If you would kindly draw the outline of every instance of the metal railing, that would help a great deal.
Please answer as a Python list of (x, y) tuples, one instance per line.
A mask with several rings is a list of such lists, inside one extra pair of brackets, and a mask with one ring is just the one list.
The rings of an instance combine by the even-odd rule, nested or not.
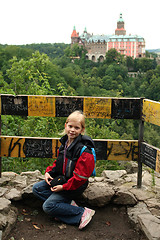
[[(19, 96), (0, 94), (0, 115), (36, 116), (51, 117), (66, 117), (75, 110), (82, 110), (87, 118), (119, 119), (132, 119), (139, 120), (139, 140), (123, 140), (101, 139), (94, 139), (97, 158), (98, 160), (138, 161), (137, 187), (140, 188), (142, 184), (142, 163), (148, 166), (158, 172), (160, 172), (160, 149), (154, 147), (148, 144), (143, 141), (144, 121), (160, 126), (160, 103), (146, 99), (140, 98), (118, 98), (96, 97), (63, 96), (59, 96), (19, 95)], [(24, 136), (0, 136), (1, 143), (0, 156), (0, 177), (1, 175), (1, 157), (21, 157), (57, 158), (57, 151), (60, 145), (58, 138), (22, 137)], [(0, 131), (1, 129), (1, 120), (0, 122)]]

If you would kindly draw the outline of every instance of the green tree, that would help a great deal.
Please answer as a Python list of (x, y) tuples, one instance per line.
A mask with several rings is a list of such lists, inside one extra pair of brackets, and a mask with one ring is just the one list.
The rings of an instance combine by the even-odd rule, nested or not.
[(139, 71), (145, 72), (151, 69), (153, 69), (153, 60), (151, 59), (145, 58), (142, 58), (138, 59), (138, 65)]
[(160, 101), (160, 93), (159, 95), (160, 91), (160, 76), (158, 79), (154, 74), (151, 80), (151, 83), (148, 87), (146, 91), (146, 97), (156, 101)]
[(46, 54), (42, 54), (42, 56), (38, 51), (34, 53), (33, 53), (31, 58), (29, 60), (25, 60), (21, 59), (19, 62), (15, 56), (11, 61), (12, 65), (11, 69), (7, 69), (7, 74), (11, 81), (11, 86), (14, 90), (15, 94), (50, 94), (51, 92), (50, 86), (49, 83), (49, 77), (47, 73), (45, 71), (48, 64), (50, 60)]
[(132, 57), (128, 56), (126, 58), (126, 65), (128, 69), (128, 71), (133, 71), (134, 69), (134, 59)]
[(111, 48), (106, 54), (105, 64), (106, 62), (108, 65), (111, 64), (118, 63), (116, 64), (123, 63), (124, 63), (124, 56), (122, 54), (118, 53), (118, 52), (115, 48)]

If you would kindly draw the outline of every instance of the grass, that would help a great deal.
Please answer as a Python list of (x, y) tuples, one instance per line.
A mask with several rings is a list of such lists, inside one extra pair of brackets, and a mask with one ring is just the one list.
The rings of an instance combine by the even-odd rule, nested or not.
[[(44, 174), (47, 167), (47, 166), (51, 165), (51, 167), (54, 160), (53, 159), (43, 158), (44, 159), (36, 158), (10, 158), (2, 157), (2, 172), (8, 171), (12, 171), (19, 174), (22, 172), (30, 171), (34, 171), (38, 169), (42, 174)], [(101, 173), (105, 170), (116, 170), (123, 169), (118, 163), (117, 161), (98, 160), (97, 159), (96, 166), (96, 176), (101, 176)]]

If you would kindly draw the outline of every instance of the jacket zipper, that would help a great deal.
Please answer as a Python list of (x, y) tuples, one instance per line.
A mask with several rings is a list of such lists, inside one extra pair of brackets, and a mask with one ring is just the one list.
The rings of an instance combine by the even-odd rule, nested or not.
[(67, 176), (68, 174), (68, 177), (70, 177), (71, 167), (71, 161), (72, 160), (68, 159), (69, 161), (68, 172)]

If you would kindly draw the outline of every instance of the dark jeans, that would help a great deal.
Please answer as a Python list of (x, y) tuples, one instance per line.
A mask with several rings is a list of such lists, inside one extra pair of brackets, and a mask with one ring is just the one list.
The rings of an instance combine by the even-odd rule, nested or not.
[(67, 192), (69, 191), (64, 191), (56, 193), (55, 193), (50, 190), (50, 186), (47, 184), (45, 180), (34, 184), (33, 189), (33, 190), (34, 195), (43, 200), (43, 210), (48, 214), (53, 217), (55, 217), (67, 224), (75, 225), (79, 225), (80, 221), (84, 211), (84, 208), (70, 205), (71, 201), (72, 200), (68, 197), (67, 196)]

